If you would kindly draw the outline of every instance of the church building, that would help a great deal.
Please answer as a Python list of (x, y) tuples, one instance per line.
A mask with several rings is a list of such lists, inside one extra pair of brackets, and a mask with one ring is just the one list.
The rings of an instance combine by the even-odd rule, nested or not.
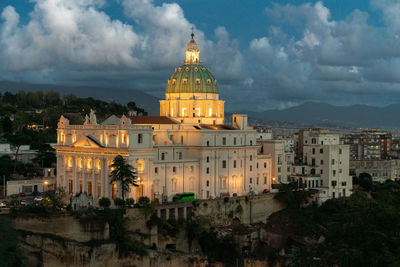
[(218, 82), (208, 69), (201, 62), (199, 49), (193, 35), (186, 48), (186, 57), (183, 65), (175, 69), (167, 83), (165, 99), (160, 101), (160, 116), (119, 116), (113, 115), (99, 124), (93, 111), (87, 116), (83, 125), (73, 125), (63, 116), (59, 119), (57, 134), (57, 187), (62, 187), (70, 196), (84, 191), (93, 197), (96, 203), (101, 196), (113, 199), (121, 196), (119, 183), (110, 183), (110, 166), (117, 155), (121, 155), (137, 170), (139, 187), (133, 187), (128, 195), (136, 200), (143, 195), (160, 202), (172, 201), (174, 195), (185, 192), (193, 192), (197, 199), (213, 198), (228, 195), (240, 195), (258, 193), (271, 188), (271, 155), (258, 155), (257, 131), (248, 126), (248, 115), (234, 114), (229, 125), (224, 123), (224, 101), (219, 98)]

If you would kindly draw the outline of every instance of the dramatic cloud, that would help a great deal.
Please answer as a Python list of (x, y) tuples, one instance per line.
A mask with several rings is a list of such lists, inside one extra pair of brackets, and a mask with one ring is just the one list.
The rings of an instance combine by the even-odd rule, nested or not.
[[(247, 91), (247, 95), (259, 94), (259, 101), (282, 107), (298, 104), (309, 100), (342, 104), (364, 103), (371, 104), (383, 104), (400, 100), (400, 62), (398, 58), (400, 54), (400, 31), (400, 5), (395, 1), (372, 1), (373, 5), (382, 12), (387, 27), (374, 27), (367, 24), (368, 14), (357, 10), (353, 11), (345, 20), (336, 21), (331, 18), (329, 9), (320, 2), (313, 4), (309, 3), (298, 6), (276, 4), (266, 10), (266, 15), (273, 19), (279, 27), (275, 26), (270, 30), (270, 34), (260, 38), (254, 39), (250, 43), (247, 56), (252, 59), (253, 71), (251, 75), (252, 84), (251, 89)], [(292, 27), (300, 33), (291, 35), (281, 31), (286, 26)], [(262, 110), (262, 105), (257, 106)]]
[(0, 14), (0, 78), (38, 82), (104, 85), (140, 89), (162, 97), (165, 89), (166, 81), (175, 67), (183, 63), (185, 50), (191, 28), (195, 29), (196, 38), (201, 50), (201, 58), (218, 80), (222, 97), (227, 100), (227, 110), (263, 110), (271, 108), (293, 106), (310, 100), (338, 104), (364, 103), (381, 105), (400, 101), (400, 4), (395, 0), (371, 0), (373, 11), (381, 16), (383, 25), (376, 26), (369, 22), (369, 13), (355, 10), (339, 21), (333, 17), (328, 7), (321, 2), (292, 5), (271, 4), (261, 12), (271, 21), (268, 29), (260, 36), (254, 37), (249, 43), (242, 43), (229, 33), (226, 27), (216, 25), (213, 33), (204, 33), (188, 20), (182, 7), (176, 3), (164, 3), (158, 6), (152, 0), (118, 0), (123, 9), (124, 18), (112, 19), (107, 13), (105, 0), (33, 0), (34, 7), (26, 23), (22, 23), (20, 16), (12, 6), (5, 7)]
[[(187, 20), (181, 7), (176, 4), (164, 4), (156, 7), (152, 1), (122, 1), (126, 16), (134, 21), (133, 26), (110, 18), (102, 9), (105, 1), (57, 0), (36, 0), (34, 8), (30, 15), (30, 21), (25, 25), (20, 25), (19, 16), (11, 5), (7, 7), (1, 12), (0, 45), (0, 69), (3, 78), (18, 79), (22, 77), (41, 82), (66, 82), (104, 84), (116, 84), (120, 86), (130, 86), (140, 89), (153, 90), (161, 96), (165, 89), (166, 81), (174, 67), (183, 63), (185, 46), (189, 39), (191, 28), (196, 27)], [(229, 81), (237, 79), (241, 69), (242, 59), (237, 47), (223, 27), (218, 27), (215, 32), (217, 43), (207, 40), (201, 31), (195, 30), (197, 40), (202, 50), (206, 62), (216, 66), (225, 65), (216, 69), (217, 74)]]

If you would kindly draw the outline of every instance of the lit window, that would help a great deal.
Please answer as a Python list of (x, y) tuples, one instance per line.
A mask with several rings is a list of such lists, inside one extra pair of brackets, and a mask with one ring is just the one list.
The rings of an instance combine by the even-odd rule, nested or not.
[(196, 85), (200, 85), (200, 79), (196, 79)]

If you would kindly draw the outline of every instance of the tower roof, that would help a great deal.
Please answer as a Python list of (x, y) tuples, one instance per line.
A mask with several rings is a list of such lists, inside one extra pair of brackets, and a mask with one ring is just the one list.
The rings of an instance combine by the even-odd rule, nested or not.
[(218, 88), (217, 81), (211, 73), (208, 68), (201, 64), (199, 57), (200, 49), (199, 51), (198, 46), (194, 38), (194, 33), (192, 32), (191, 36), (191, 40), (188, 42), (186, 52), (186, 58), (184, 64), (176, 69), (168, 81), (166, 92), (167, 94), (172, 93), (207, 93), (218, 94)]

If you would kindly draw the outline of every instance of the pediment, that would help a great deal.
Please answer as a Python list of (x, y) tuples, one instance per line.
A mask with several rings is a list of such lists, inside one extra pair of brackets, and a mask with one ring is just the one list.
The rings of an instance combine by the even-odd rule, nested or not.
[(89, 135), (90, 136), (85, 136), (76, 141), (74, 144), (72, 144), (73, 147), (77, 147), (94, 148), (99, 148), (103, 147), (95, 138)]

